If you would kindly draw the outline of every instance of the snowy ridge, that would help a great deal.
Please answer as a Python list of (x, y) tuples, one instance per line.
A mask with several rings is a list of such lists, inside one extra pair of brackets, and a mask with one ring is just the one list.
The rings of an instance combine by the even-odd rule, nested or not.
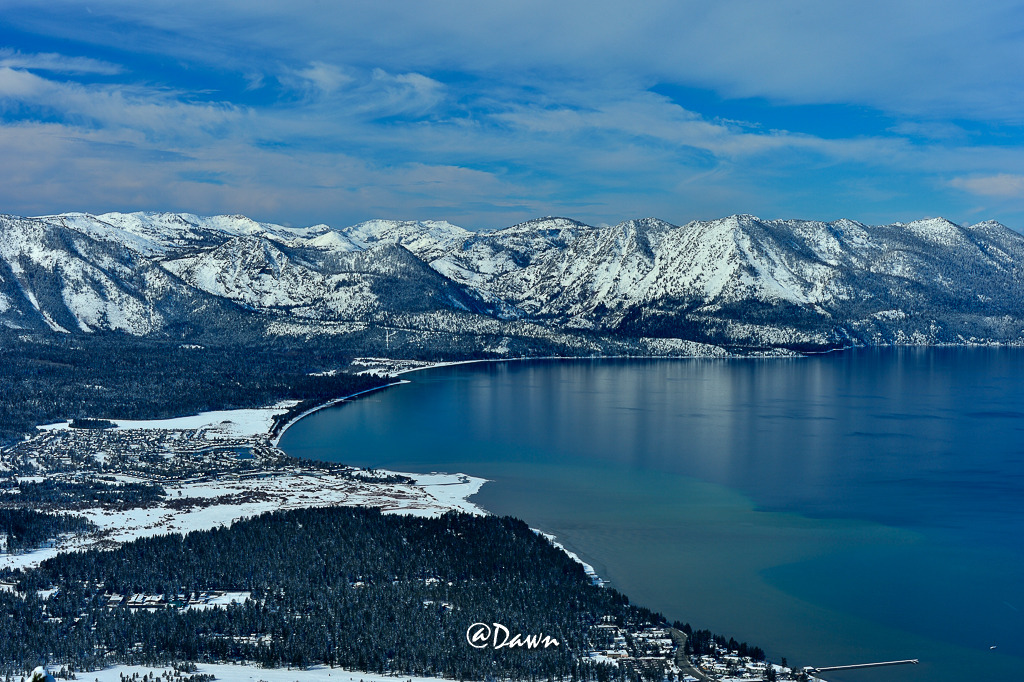
[(259, 335), (272, 328), (308, 335), (340, 325), (385, 325), (399, 315), (407, 332), (423, 333), (412, 321), (460, 335), (479, 328), (484, 320), (529, 322), (560, 334), (604, 335), (640, 349), (639, 339), (675, 339), (722, 346), (819, 349), (856, 344), (919, 343), (1024, 343), (1024, 237), (993, 221), (961, 226), (939, 217), (875, 227), (852, 221), (764, 220), (745, 214), (676, 226), (650, 217), (599, 228), (566, 218), (548, 217), (489, 232), (472, 232), (443, 221), (373, 220), (338, 229), (323, 225), (296, 228), (254, 221), (244, 216), (201, 216), (169, 213), (66, 214), (36, 218), (0, 217), (0, 328), (78, 333), (110, 329), (144, 337), (211, 318), (226, 327), (251, 326)]
[(444, 221), (424, 221), (420, 222), (383, 220), (372, 220), (340, 230), (338, 233), (359, 248), (364, 249), (379, 243), (389, 243), (398, 244), (414, 252), (422, 259), (428, 262), (457, 246), (473, 233)]

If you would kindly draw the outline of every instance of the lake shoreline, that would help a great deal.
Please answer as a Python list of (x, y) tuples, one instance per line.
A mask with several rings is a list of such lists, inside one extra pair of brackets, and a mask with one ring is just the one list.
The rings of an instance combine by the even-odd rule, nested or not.
[[(469, 500), (479, 493), (482, 487), (492, 481), (468, 475), (462, 472), (402, 472), (380, 469), (382, 473), (406, 476), (414, 479), (417, 487), (423, 487), (423, 481), (433, 476), (463, 477), (479, 484), (467, 493), (444, 501), (469, 513), (492, 514), (492, 512)], [(384, 389), (409, 384), (409, 380), (402, 380), (363, 390), (341, 397), (328, 400), (322, 404), (313, 406), (290, 419), (272, 434), (268, 434), (271, 444), (278, 448), (281, 439), (289, 428), (304, 418), (328, 408), (334, 407)], [(419, 371), (471, 364), (508, 362), (518, 360), (567, 360), (588, 358), (568, 358), (546, 357), (540, 358), (484, 359), (443, 362), (403, 369), (395, 372), (393, 376)], [(595, 585), (606, 585), (608, 581), (599, 576), (592, 565), (583, 560), (579, 555), (559, 543), (556, 536), (536, 527), (534, 531), (543, 536), (574, 561), (582, 566), (585, 572)], [(674, 358), (650, 358), (654, 359), (676, 359)], [(304, 459), (287, 455), (301, 461)], [(442, 481), (441, 485), (449, 484)]]
[[(495, 481), (475, 497), (486, 510), (525, 518), (531, 526), (552, 532), (638, 602), (719, 632), (727, 632), (811, 664), (836, 664), (919, 657), (924, 661), (917, 671), (899, 672), (902, 680), (945, 680), (936, 668), (950, 658), (937, 645), (950, 637), (927, 623), (937, 623), (927, 591), (953, 569), (948, 560), (936, 565), (925, 560), (944, 541), (922, 510), (945, 509), (985, 541), (1006, 523), (967, 522), (1007, 506), (988, 494), (937, 507), (915, 501), (942, 501), (988, 483), (984, 472), (1004, 465), (1002, 438), (1018, 411), (1019, 348), (872, 348), (802, 357), (800, 363), (664, 363), (681, 358), (556, 358), (531, 365), (503, 360), (502, 368), (453, 368), (386, 398), (386, 409), (367, 404), (341, 417), (325, 417), (284, 444), (299, 457), (413, 471), (467, 471)], [(755, 503), (731, 507), (736, 525), (724, 518), (692, 516), (691, 529), (706, 528), (691, 560), (662, 543), (675, 541), (645, 521), (647, 510), (680, 496), (673, 478), (657, 475), (658, 467), (682, 465), (677, 473), (743, 494)], [(960, 656), (983, 669), (1001, 670), (1015, 624), (1005, 618), (992, 628), (983, 626), (986, 583), (1006, 587), (993, 607), (1011, 613), (1004, 600), (1019, 607), (1017, 589), (1000, 578), (970, 586), (982, 599), (957, 599), (958, 610), (976, 632), (988, 632), (982, 661), (966, 648)], [(646, 561), (651, 556), (672, 554), (676, 573), (703, 580), (700, 566), (735, 555), (713, 581), (725, 601), (686, 594), (663, 601), (656, 586), (670, 574), (665, 573), (644, 590), (629, 567)], [(834, 553), (837, 526), (852, 538), (848, 548), (865, 547), (888, 560), (846, 577), (848, 566), (831, 559), (811, 562), (818, 553)], [(897, 575), (918, 576), (905, 598), (877, 599), (889, 582), (874, 585), (891, 567), (908, 567)], [(761, 638), (766, 623), (781, 623), (790, 609), (823, 622), (817, 636), (798, 620)], [(954, 453), (985, 443), (967, 480), (953, 474), (969, 464)], [(907, 542), (907, 533), (871, 531), (874, 525), (928, 534), (926, 542)], [(760, 528), (786, 539), (749, 542), (744, 534)], [(799, 563), (768, 581), (758, 567)], [(775, 478), (774, 462), (788, 461), (779, 448), (801, 454)], [(921, 465), (905, 476), (880, 475), (901, 469), (908, 456)], [(643, 480), (648, 492), (620, 493), (606, 484), (633, 486)], [(672, 432), (667, 452), (658, 444), (666, 427)], [(883, 615), (909, 598), (898, 619)], [(645, 471), (644, 478), (631, 479), (630, 467)], [(600, 467), (581, 466), (583, 453)], [(1001, 494), (1011, 483), (1004, 482), (989, 492)], [(960, 552), (965, 567), (979, 562)], [(561, 424), (577, 426), (571, 434), (561, 432)], [(593, 454), (605, 446), (620, 454)], [(552, 459), (556, 450), (575, 460)], [(878, 677), (867, 671), (857, 674), (874, 682)], [(633, 558), (611, 561), (623, 551)], [(568, 516), (569, 505), (585, 504)], [(827, 564), (832, 574), (813, 571)], [(961, 392), (974, 396), (965, 404)]]

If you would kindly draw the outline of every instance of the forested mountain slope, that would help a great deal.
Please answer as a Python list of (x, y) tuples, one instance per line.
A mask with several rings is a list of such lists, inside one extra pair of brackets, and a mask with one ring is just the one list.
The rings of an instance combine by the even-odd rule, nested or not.
[(489, 232), (471, 232), (445, 222), (373, 221), (338, 229), (323, 225), (295, 228), (256, 222), (242, 216), (200, 217), (188, 214), (114, 213), (97, 216), (74, 214), (36, 218), (0, 217), (0, 328), (6, 332), (87, 334), (108, 331), (149, 338), (254, 342), (269, 337), (350, 339), (370, 352), (398, 350), (407, 357), (441, 352), (461, 356), (473, 347), (492, 356), (554, 352), (579, 355), (618, 353), (656, 354), (695, 353), (683, 340), (732, 349), (817, 350), (863, 344), (1021, 343), (1024, 338), (1024, 236), (992, 221), (964, 227), (939, 218), (874, 227), (848, 220), (829, 222), (760, 219), (746, 214), (677, 226), (655, 219), (632, 220), (610, 227), (595, 227), (565, 218), (545, 218)]

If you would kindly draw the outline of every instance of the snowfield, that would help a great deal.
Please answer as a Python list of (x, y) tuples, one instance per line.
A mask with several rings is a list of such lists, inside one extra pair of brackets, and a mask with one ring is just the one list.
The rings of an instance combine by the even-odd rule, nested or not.
[(181, 533), (231, 525), (234, 521), (272, 511), (323, 506), (367, 506), (380, 508), (384, 513), (438, 516), (450, 510), (482, 515), (486, 513), (467, 499), (478, 491), (487, 480), (460, 474), (401, 474), (413, 479), (411, 484), (372, 483), (329, 474), (296, 470), (254, 479), (224, 479), (211, 483), (164, 484), (168, 501), (179, 505), (183, 502), (194, 501), (195, 505), (176, 509), (163, 504), (152, 507), (118, 510), (96, 508), (74, 510), (98, 526), (99, 532), (78, 538), (65, 537), (54, 545), (22, 554), (0, 554), (0, 568), (32, 568), (61, 552), (95, 548), (160, 534)]
[[(324, 666), (313, 666), (307, 669), (265, 668), (244, 664), (198, 664), (196, 673), (213, 675), (218, 682), (395, 682), (400, 680), (406, 682), (436, 682), (437, 678), (428, 678), (404, 675), (397, 677), (364, 672), (352, 672), (337, 668), (331, 668)], [(140, 679), (148, 674), (151, 680), (154, 673), (173, 673), (172, 668), (156, 668), (122, 665), (98, 671), (76, 673), (80, 682), (122, 682), (121, 677), (130, 678), (137, 674)]]
[[(202, 431), (205, 437), (212, 438), (250, 437), (268, 433), (272, 427), (274, 417), (284, 413), (298, 401), (283, 401), (275, 405), (264, 408), (212, 411), (190, 416), (156, 420), (128, 420), (112, 419), (118, 429), (153, 430), (191, 430)], [(36, 427), (43, 431), (69, 429), (69, 422), (65, 421)]]

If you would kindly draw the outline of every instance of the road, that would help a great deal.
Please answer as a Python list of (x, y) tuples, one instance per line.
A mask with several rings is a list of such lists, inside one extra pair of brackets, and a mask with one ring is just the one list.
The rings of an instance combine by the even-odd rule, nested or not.
[(675, 655), (675, 663), (684, 674), (688, 674), (704, 682), (715, 682), (712, 678), (708, 676), (691, 664), (684, 652), (685, 650), (686, 634), (679, 630), (671, 627), (669, 630), (673, 642), (677, 647)]

